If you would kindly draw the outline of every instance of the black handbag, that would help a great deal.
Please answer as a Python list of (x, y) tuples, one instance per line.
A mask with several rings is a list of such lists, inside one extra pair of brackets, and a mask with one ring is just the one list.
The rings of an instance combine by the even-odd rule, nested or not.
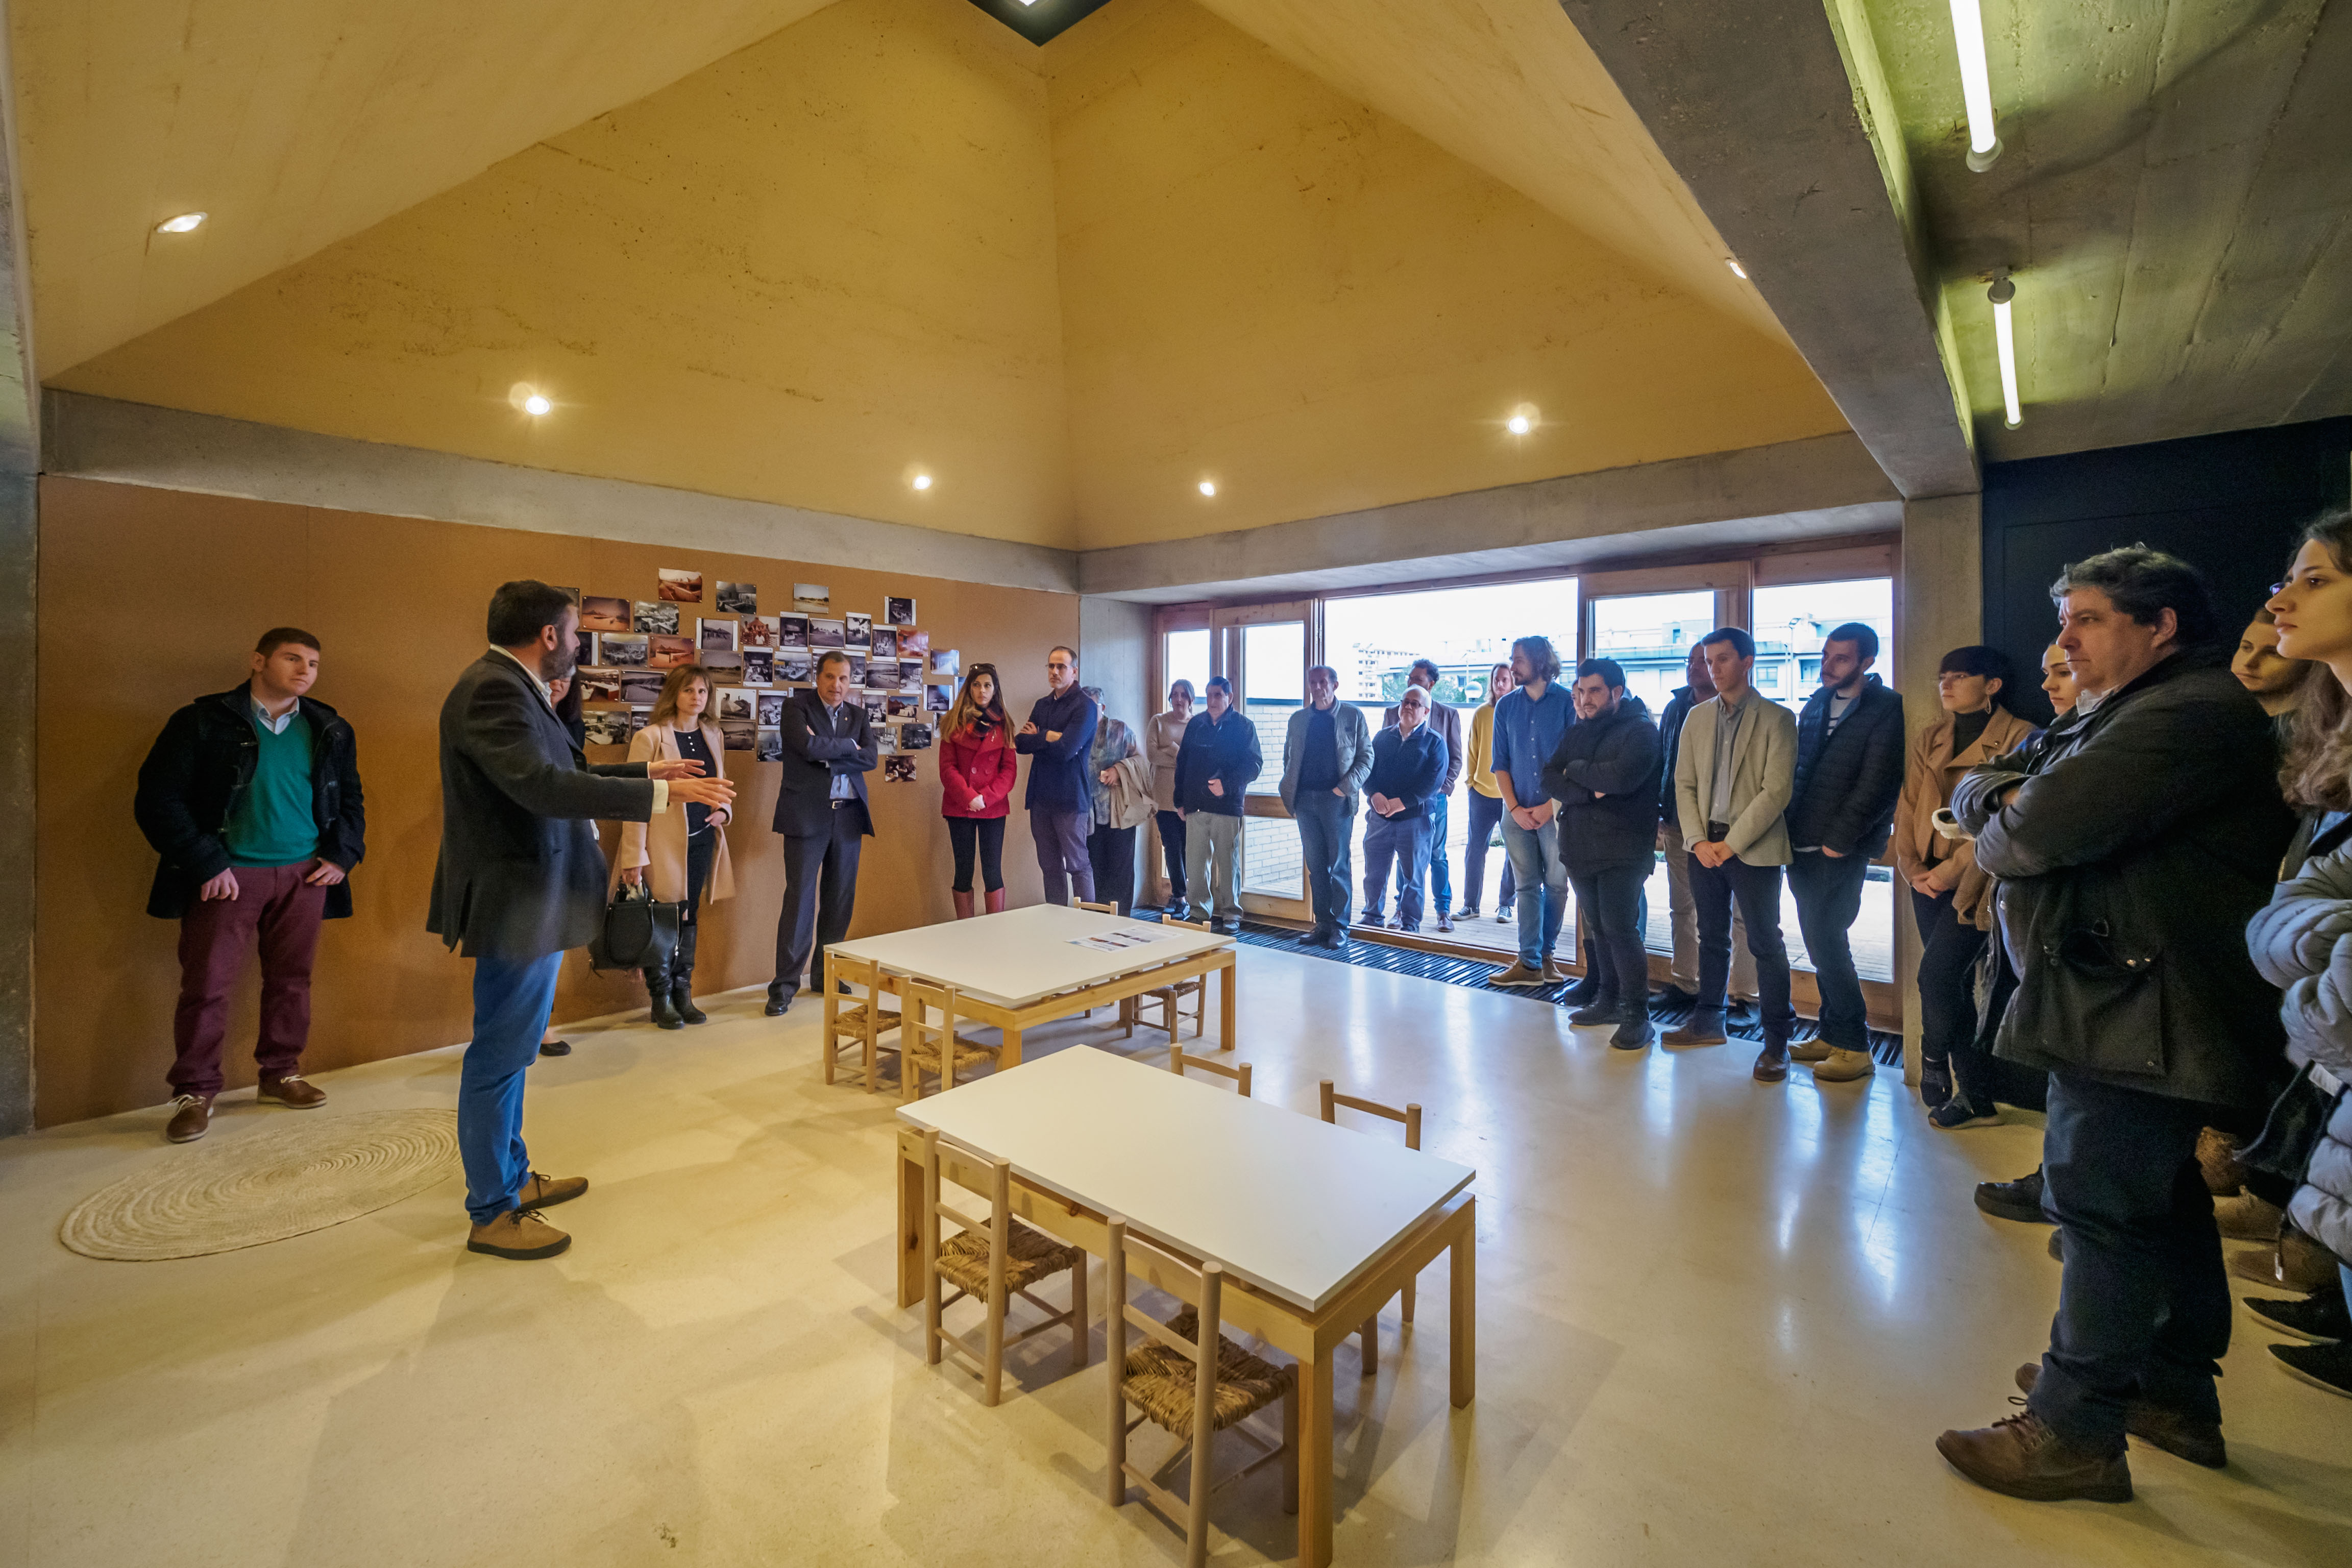
[(589, 947), (591, 967), (598, 972), (666, 969), (677, 945), (682, 904), (656, 900), (648, 886), (624, 881), (616, 888), (597, 937)]
[(2313, 1068), (2307, 1064), (2275, 1100), (2256, 1140), (2240, 1151), (2238, 1157), (2245, 1165), (2298, 1184), (2304, 1180), (2312, 1157), (2340, 1096), (2322, 1089), (2313, 1079)]

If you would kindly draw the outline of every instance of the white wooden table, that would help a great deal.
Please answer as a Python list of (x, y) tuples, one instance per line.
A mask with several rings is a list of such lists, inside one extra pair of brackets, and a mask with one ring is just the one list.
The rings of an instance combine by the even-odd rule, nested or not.
[[(1333, 1518), (1333, 1352), (1440, 1253), (1451, 1253), (1450, 1366), (1452, 1404), (1465, 1407), (1475, 1395), (1475, 1203), (1472, 1168), (1083, 1045), (899, 1109), (899, 1306), (919, 1301), (922, 1131), (934, 1129), (1012, 1163), (1014, 1213), (1028, 1224), (1101, 1257), (1107, 1253), (1107, 1216), (1122, 1215), (1135, 1230), (1192, 1261), (1217, 1260), (1227, 1271), (1223, 1319), (1299, 1361), (1299, 1559), (1313, 1568), (1329, 1563)], [(943, 1146), (943, 1174), (984, 1192), (986, 1171)], [(1181, 1296), (1179, 1280), (1150, 1280)]]
[[(1221, 1050), (1235, 1044), (1234, 943), (1225, 934), (1047, 904), (835, 943), (826, 950), (825, 997), (838, 995), (831, 965), (835, 953), (877, 963), (889, 978), (911, 978), (958, 992), (958, 1016), (1002, 1029), (999, 1068), (1019, 1065), (1024, 1030), (1213, 972), (1221, 976)], [(1120, 951), (1104, 952), (1077, 943), (1123, 931), (1155, 939)]]

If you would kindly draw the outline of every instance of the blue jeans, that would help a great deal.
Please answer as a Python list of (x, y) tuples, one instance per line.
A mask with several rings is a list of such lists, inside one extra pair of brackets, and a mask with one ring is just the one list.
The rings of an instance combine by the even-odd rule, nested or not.
[(1324, 789), (1298, 791), (1292, 810), (1299, 830), (1305, 878), (1313, 910), (1315, 935), (1345, 935), (1348, 930), (1352, 867), (1351, 837), (1353, 809), (1348, 799)]
[[(1465, 910), (1476, 910), (1483, 896), (1484, 876), (1490, 837), (1502, 818), (1503, 805), (1499, 796), (1489, 796), (1473, 790), (1468, 797), (1468, 834), (1465, 847)], [(1496, 907), (1496, 912), (1515, 904), (1515, 882), (1507, 852)]]
[(1398, 914), (1401, 929), (1418, 931), (1424, 910), (1423, 886), (1429, 865), (1432, 834), (1428, 816), (1391, 819), (1373, 814), (1368, 817), (1365, 839), (1366, 863), (1364, 891), (1366, 909), (1377, 909), (1383, 906), (1391, 862), (1396, 866), (1398, 884)]
[(1558, 819), (1548, 820), (1537, 830), (1523, 829), (1506, 814), (1500, 825), (1515, 882), (1519, 962), (1530, 968), (1540, 968), (1554, 952), (1567, 905), (1567, 874), (1558, 848)]
[(1429, 895), (1432, 908), (1441, 914), (1449, 913), (1454, 906), (1447, 837), (1448, 833), (1449, 796), (1436, 795), (1430, 800), (1427, 819), (1430, 824), (1431, 845), (1428, 875)]
[(467, 1209), (475, 1224), (487, 1224), (516, 1206), (516, 1196), (530, 1177), (527, 1151), (520, 1134), (526, 1070), (535, 1059), (550, 1015), (563, 956), (561, 951), (528, 960), (476, 959), (473, 1037), (464, 1053), (458, 1093), (457, 1137), (467, 1184)]
[(1868, 1049), (1866, 1002), (1851, 948), (1850, 930), (1858, 916), (1870, 859), (1860, 852), (1835, 858), (1818, 850), (1795, 854), (1786, 875), (1798, 909), (1800, 929), (1815, 973), (1820, 1001), (1819, 1038), (1834, 1047), (1858, 1051)]

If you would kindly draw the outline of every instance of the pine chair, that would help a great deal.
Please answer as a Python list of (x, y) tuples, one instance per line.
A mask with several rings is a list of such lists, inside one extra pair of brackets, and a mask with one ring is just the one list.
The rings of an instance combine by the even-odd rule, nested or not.
[[(1081, 1248), (1064, 1245), (1011, 1217), (1010, 1163), (931, 1130), (924, 1134), (924, 1190), (921, 1234), (927, 1363), (936, 1366), (949, 1350), (961, 1354), (983, 1381), (985, 1405), (999, 1404), (1004, 1350), (1048, 1329), (1066, 1325), (1073, 1332), (1072, 1368), (1083, 1371), (1087, 1360), (1087, 1257)], [(989, 1166), (991, 1214), (984, 1219), (972, 1217), (941, 1202), (941, 1142)], [(982, 1303), (986, 1310), (980, 1348), (942, 1324), (946, 1309), (969, 1297)], [(1070, 1275), (1071, 1307), (1061, 1311), (1033, 1295), (1030, 1288), (1063, 1271)], [(1046, 1314), (1044, 1320), (1007, 1338), (1006, 1308), (1014, 1294)], [(942, 1220), (962, 1226), (957, 1235), (941, 1240)], [(954, 1294), (942, 1299), (942, 1280), (954, 1287)]]
[[(1087, 901), (1074, 899), (1072, 907), (1096, 913), (1118, 915), (1116, 904)], [(1120, 1020), (1125, 1028), (1122, 1038), (1132, 1037), (1134, 1023), (1131, 1001), (1123, 1000), (1119, 1005)], [(1082, 1016), (1090, 1018), (1093, 1009), (1089, 1006)]]
[[(1229, 1429), (1260, 1447), (1257, 1456), (1218, 1485), (1231, 1484), (1278, 1458), (1282, 1462), (1284, 1510), (1297, 1512), (1297, 1392), (1295, 1368), (1273, 1366), (1220, 1333), (1223, 1271), (1213, 1260), (1195, 1269), (1156, 1247), (1129, 1237), (1126, 1219), (1113, 1215), (1108, 1221), (1108, 1498), (1114, 1509), (1124, 1506), (1132, 1481), (1170, 1518), (1184, 1521), (1188, 1568), (1202, 1568), (1207, 1560), (1211, 1458), (1215, 1432)], [(1164, 1325), (1129, 1303), (1129, 1267), (1144, 1269), (1146, 1278), (1194, 1300)], [(1150, 1474), (1127, 1460), (1128, 1438), (1147, 1418), (1179, 1438), (1179, 1447)], [(1239, 1424), (1278, 1401), (1283, 1405), (1283, 1436), (1279, 1445)], [(1190, 1453), (1190, 1499), (1182, 1502), (1153, 1479)], [(1131, 1352), (1127, 1348), (1129, 1323), (1144, 1331), (1144, 1342)], [(1142, 1413), (1130, 1421), (1130, 1403)]]
[[(1194, 975), (1144, 993), (1130, 1000), (1135, 1020), (1168, 1034), (1171, 1046), (1179, 1039), (1185, 1001), (1189, 998), (1196, 1039), (1205, 1037), (1205, 1008), (1208, 983), (1206, 975)], [(1212, 929), (1207, 922), (1173, 920), (1163, 916), (1161, 922), (1208, 932)], [(1160, 1008), (1160, 1023), (1154, 1024), (1141, 1016), (1144, 1007), (1155, 1004)]]
[(1114, 914), (1118, 913), (1115, 904), (1092, 902), (1074, 900), (1074, 907), (1094, 912)]
[[(1332, 1079), (1320, 1080), (1320, 1117), (1325, 1122), (1336, 1124), (1337, 1109), (1344, 1107), (1401, 1122), (1405, 1130), (1405, 1145), (1409, 1150), (1420, 1150), (1423, 1110), (1418, 1103), (1409, 1103), (1402, 1110), (1368, 1100), (1338, 1093)], [(1378, 1310), (1360, 1330), (1361, 1374), (1370, 1378), (1378, 1371)], [(1413, 1321), (1417, 1280), (1408, 1278), (1400, 1290), (1402, 1321), (1409, 1326)]]
[(1170, 1070), (1181, 1077), (1190, 1068), (1209, 1073), (1236, 1081), (1240, 1096), (1251, 1097), (1252, 1080), (1252, 1066), (1245, 1062), (1238, 1062), (1229, 1067), (1196, 1055), (1188, 1056), (1181, 1045), (1171, 1045)]
[[(938, 1079), (940, 1092), (954, 1087), (960, 1071), (994, 1062), (997, 1051), (957, 1035), (957, 993), (953, 987), (939, 988), (910, 979), (902, 983), (898, 1055), (902, 1102), (921, 1098), (923, 1076), (928, 1072)], [(927, 1021), (935, 1010), (940, 1016), (937, 1025)]]
[[(824, 1083), (835, 1083), (841, 1041), (854, 1040), (860, 1048), (865, 1089), (870, 1093), (877, 1089), (877, 1053), (899, 1049), (896, 1043), (885, 1045), (880, 1037), (901, 1027), (898, 1016), (883, 1011), (879, 1005), (882, 978), (878, 963), (827, 951), (824, 966)], [(844, 996), (836, 981), (862, 990)]]

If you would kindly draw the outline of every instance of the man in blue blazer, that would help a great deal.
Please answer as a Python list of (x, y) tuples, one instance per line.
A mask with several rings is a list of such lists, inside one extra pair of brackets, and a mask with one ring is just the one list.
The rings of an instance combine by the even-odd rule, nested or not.
[(1420, 686), (1408, 686), (1399, 698), (1396, 722), (1373, 738), (1371, 767), (1364, 786), (1370, 810), (1365, 835), (1364, 908), (1370, 911), (1383, 905), (1391, 860), (1397, 867), (1399, 927), (1405, 931), (1419, 931), (1424, 905), (1423, 890), (1433, 839), (1433, 802), (1438, 799), (1450, 758), (1446, 740), (1429, 721), (1430, 694)]
[(502, 584), (491, 600), (488, 619), (488, 650), (460, 675), (438, 719), (444, 825), (427, 929), (475, 963), (473, 1033), (461, 1069), (457, 1131), (472, 1222), (469, 1250), (518, 1260), (551, 1257), (567, 1248), (571, 1237), (547, 1225), (537, 1211), (585, 1193), (584, 1178), (550, 1178), (530, 1170), (520, 1130), (525, 1070), (535, 1058), (551, 1010), (564, 951), (590, 944), (603, 921), (607, 870), (593, 819), (646, 820), (677, 805), (729, 805), (734, 790), (725, 778), (698, 778), (699, 761), (588, 765), (548, 698), (551, 683), (571, 674), (576, 660), (578, 609), (565, 592), (533, 579)]
[(874, 833), (866, 776), (877, 763), (877, 747), (861, 696), (852, 686), (849, 656), (836, 649), (819, 658), (814, 690), (796, 690), (786, 699), (779, 729), (783, 755), (772, 830), (783, 837), (786, 882), (779, 921), (775, 975), (770, 984), (765, 1011), (771, 1016), (785, 1014), (804, 978), (812, 990), (822, 984), (824, 949), (845, 938), (851, 921), (862, 838)]

